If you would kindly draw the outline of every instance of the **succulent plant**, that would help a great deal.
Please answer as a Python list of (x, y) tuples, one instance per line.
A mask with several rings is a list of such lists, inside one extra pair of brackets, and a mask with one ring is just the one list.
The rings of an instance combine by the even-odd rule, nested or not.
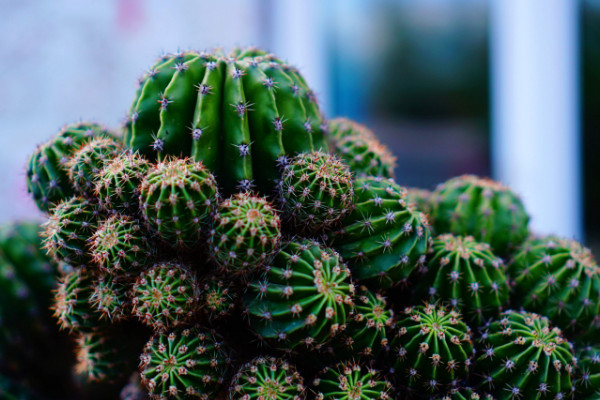
[(426, 214), (431, 218), (433, 210), (435, 207), (437, 196), (431, 191), (426, 189), (416, 188), (407, 188), (407, 195), (409, 203), (413, 203), (416, 209)]
[(476, 241), (472, 236), (463, 237), (450, 234), (443, 234), (434, 238), (431, 254), (428, 259), (424, 274), (415, 283), (416, 290), (420, 298), (425, 298), (431, 302), (439, 301), (447, 302), (453, 307), (460, 308), (466, 320), (476, 326), (482, 325), (486, 319), (498, 316), (508, 302), (509, 294), (509, 287), (503, 260), (493, 254), (488, 244)]
[(295, 367), (283, 359), (271, 357), (258, 357), (243, 365), (234, 376), (230, 384), (228, 398), (231, 400), (303, 400), (306, 396), (304, 382), (303, 378), (298, 372)]
[(357, 200), (355, 208), (345, 220), (341, 229), (331, 235), (332, 245), (350, 265), (354, 278), (370, 286), (385, 288), (405, 283), (413, 271), (423, 266), (431, 243), (431, 239), (426, 216), (410, 207), (407, 198), (406, 190), (391, 180), (382, 178), (368, 177), (355, 180)]
[(208, 279), (206, 279), (202, 288), (200, 296), (200, 312), (211, 322), (223, 319), (227, 317), (231, 317), (234, 312), (239, 301), (238, 283), (234, 280), (227, 280), (225, 276), (213, 276)]
[(228, 56), (220, 52), (208, 53), (187, 52), (161, 57), (143, 78), (131, 108), (124, 141), (128, 147), (145, 155), (152, 160), (163, 160), (168, 154), (200, 161), (217, 176), (227, 194), (234, 192), (236, 187), (246, 189), (254, 185), (265, 194), (271, 194), (278, 176), (277, 165), (288, 155), (327, 148), (324, 134), (325, 126), (314, 95), (296, 69), (268, 53), (251, 49), (233, 51)]
[(600, 348), (596, 345), (592, 346), (586, 346), (581, 349), (578, 354), (578, 368), (579, 370), (577, 382), (578, 397), (580, 394), (584, 400), (594, 400), (599, 398), (600, 394)]
[(575, 388), (571, 379), (577, 365), (571, 344), (563, 337), (560, 329), (552, 327), (548, 319), (537, 314), (522, 311), (518, 312), (509, 310), (502, 314), (499, 319), (491, 323), (481, 336), (478, 342), (477, 375), (481, 377), (480, 387), (484, 390), (489, 390), (492, 395), (499, 400), (552, 398), (553, 399), (568, 398), (572, 396)]
[(359, 177), (372, 176), (378, 176), (386, 178), (394, 178), (394, 169), (396, 166), (396, 159), (387, 147), (378, 140), (371, 130), (365, 126), (355, 122), (346, 118), (336, 118), (328, 121), (328, 130), (331, 138), (333, 150), (338, 154), (349, 167), (351, 171)]
[(215, 209), (218, 197), (218, 190), (215, 178), (201, 163), (185, 159), (170, 158), (166, 161), (158, 163), (148, 172), (141, 185), (140, 203), (144, 217), (150, 228), (154, 231), (167, 243), (174, 243), (178, 247), (184, 247), (191, 248), (198, 244), (203, 234), (203, 230), (208, 224), (210, 215)]
[(468, 387), (464, 387), (462, 388), (456, 388), (452, 389), (444, 395), (440, 397), (436, 397), (435, 400), (494, 400), (494, 397), (488, 394), (481, 394), (472, 388)]
[(118, 156), (121, 149), (120, 144), (113, 139), (107, 136), (98, 136), (85, 143), (71, 155), (66, 164), (68, 168), (68, 176), (76, 191), (86, 196), (93, 197), (94, 193), (94, 187), (96, 178), (106, 163)]
[(433, 212), (434, 227), (437, 233), (453, 233), (459, 235), (470, 235), (479, 241), (489, 243), (493, 251), (500, 256), (504, 256), (512, 251), (517, 247), (527, 238), (529, 217), (519, 197), (509, 188), (496, 181), (471, 175), (465, 175), (453, 178), (439, 185), (434, 193), (437, 199)]
[(460, 385), (467, 376), (471, 367), (474, 350), (471, 338), (471, 329), (463, 322), (461, 314), (453, 309), (449, 311), (442, 307), (434, 305), (426, 305), (406, 308), (399, 317), (396, 334), (391, 341), (393, 370), (395, 381), (411, 390), (418, 392), (424, 390), (430, 393), (444, 392)]
[(128, 285), (125, 284), (124, 280), (111, 275), (104, 275), (94, 281), (92, 288), (93, 292), (90, 297), (89, 301), (92, 307), (96, 312), (101, 320), (105, 319), (113, 323), (126, 319), (129, 315), (130, 307), (127, 291)]
[(573, 240), (550, 236), (530, 239), (524, 243), (508, 267), (515, 285), (514, 302), (526, 309), (546, 316), (561, 329), (583, 339), (596, 338), (600, 332), (600, 270), (590, 250)]
[(45, 212), (49, 211), (57, 204), (72, 197), (74, 192), (68, 177), (67, 161), (82, 145), (96, 137), (109, 136), (108, 132), (98, 124), (81, 122), (64, 126), (59, 133), (45, 143), (39, 146), (29, 159), (27, 170), (27, 187), (39, 209)]
[(272, 346), (285, 350), (293, 350), (297, 348), (305, 348), (312, 349), (320, 347), (345, 328), (353, 304), (354, 287), (350, 279), (350, 272), (335, 251), (308, 240), (288, 243), (275, 258), (271, 266), (263, 276), (251, 281), (250, 290), (244, 301), (250, 320), (250, 324), (260, 338), (268, 341)]
[(84, 332), (88, 333), (94, 329), (98, 323), (100, 315), (96, 313), (90, 302), (94, 289), (94, 280), (92, 275), (89, 270), (81, 268), (74, 270), (60, 278), (54, 299), (54, 315), (58, 320), (60, 328), (78, 332)]
[(210, 252), (217, 263), (231, 273), (252, 271), (270, 262), (279, 247), (281, 239), (280, 220), (278, 213), (264, 197), (259, 197), (249, 193), (239, 193), (223, 201), (216, 212), (214, 217), (213, 228), (210, 233)]
[(385, 400), (393, 398), (393, 386), (377, 371), (372, 368), (353, 362), (342, 362), (333, 367), (326, 367), (317, 378), (313, 382), (314, 390), (314, 398), (317, 400), (355, 400), (360, 399)]
[(218, 334), (196, 326), (189, 328), (155, 334), (151, 340), (147, 343), (140, 358), (140, 370), (142, 382), (153, 398), (178, 399), (193, 397), (205, 400), (213, 399), (223, 384), (231, 362), (229, 351)]
[(198, 310), (200, 290), (195, 275), (184, 266), (173, 262), (159, 263), (141, 273), (133, 285), (131, 292), (133, 314), (140, 319), (143, 323), (156, 330), (170, 329), (190, 322)]

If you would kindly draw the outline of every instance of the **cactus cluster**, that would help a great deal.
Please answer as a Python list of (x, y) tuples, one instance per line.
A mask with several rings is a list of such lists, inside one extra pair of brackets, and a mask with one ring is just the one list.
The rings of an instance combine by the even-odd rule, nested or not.
[(324, 120), (312, 91), (296, 69), (266, 51), (252, 48), (202, 53), (191, 51), (161, 57), (141, 80), (121, 138), (93, 123), (78, 123), (66, 127), (32, 154), (27, 175), (29, 191), (46, 218), (40, 237), (30, 246), (15, 233), (0, 236), (0, 394), (42, 390), (40, 367), (23, 366), (38, 357), (35, 344), (48, 342), (41, 316), (49, 311), (73, 346), (68, 353), (69, 396), (44, 390), (49, 399), (219, 399), (236, 400), (539, 399), (598, 398), (600, 379), (597, 335), (600, 327), (600, 271), (590, 251), (575, 241), (554, 237), (530, 236), (528, 216), (517, 194), (497, 181), (471, 176), (452, 178), (433, 191), (405, 187), (393, 180), (395, 159), (370, 129), (347, 119)]

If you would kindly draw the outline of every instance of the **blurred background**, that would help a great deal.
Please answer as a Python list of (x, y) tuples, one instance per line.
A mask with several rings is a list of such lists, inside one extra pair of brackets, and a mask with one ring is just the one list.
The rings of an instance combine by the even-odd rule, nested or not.
[(599, 252), (600, 224), (600, 10), (600, 0), (362, 0), (247, 0), (211, 1), (115, 0), (102, 2), (3, 0), (0, 4), (0, 221), (37, 215), (24, 186), (24, 164), (35, 146), (55, 134), (62, 125), (82, 119), (96, 121), (118, 129), (132, 100), (138, 79), (162, 52), (251, 45), (264, 47), (299, 67), (318, 96), (327, 117), (346, 116), (368, 124), (398, 156), (397, 181), (403, 185), (430, 188), (455, 175), (466, 173), (491, 176), (513, 186), (522, 196), (533, 217), (533, 228), (540, 233), (555, 233), (584, 240)]

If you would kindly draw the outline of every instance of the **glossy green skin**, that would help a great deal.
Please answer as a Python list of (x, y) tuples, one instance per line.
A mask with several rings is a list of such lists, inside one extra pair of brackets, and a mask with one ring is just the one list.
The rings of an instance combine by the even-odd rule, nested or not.
[(433, 212), (433, 218), (434, 228), (437, 233), (452, 233), (458, 235), (472, 235), (476, 240), (490, 244), (494, 252), (501, 256), (505, 256), (518, 247), (528, 236), (528, 229), (529, 217), (519, 197), (508, 188), (491, 180), (470, 175), (465, 175), (448, 180), (437, 187), (434, 193), (437, 199)]
[(307, 240), (297, 242), (290, 242), (281, 251), (265, 274), (250, 282), (250, 291), (244, 299), (244, 304), (247, 309), (250, 325), (261, 339), (265, 340), (275, 348), (290, 350), (306, 348), (312, 349), (320, 347), (345, 328), (353, 303), (354, 287), (350, 280), (350, 272), (340, 259), (338, 254), (330, 248), (321, 247), (318, 243)]
[(464, 323), (460, 314), (455, 311), (448, 311), (438, 306), (428, 305), (405, 309), (399, 317), (396, 334), (391, 343), (395, 380), (410, 390), (419, 391), (424, 390), (430, 393), (443, 392), (460, 385), (461, 381), (467, 377), (471, 368), (471, 364), (474, 350), (471, 338), (471, 329)]
[(284, 168), (281, 179), (281, 196), (283, 200), (283, 210), (284, 218), (291, 222), (294, 226), (310, 234), (323, 233), (338, 225), (351, 210), (355, 201), (352, 175), (348, 167), (336, 157), (324, 152), (300, 153)]
[(83, 195), (90, 197), (94, 197), (95, 182), (101, 170), (104, 168), (105, 164), (117, 156), (121, 150), (120, 144), (112, 138), (103, 136), (104, 137), (96, 137), (82, 145), (79, 149), (72, 154), (67, 163), (69, 179), (76, 191)]
[(166, 243), (179, 248), (192, 248), (196, 246), (202, 237), (206, 235), (210, 215), (215, 209), (218, 198), (218, 190), (215, 178), (202, 163), (194, 162), (188, 159), (170, 159), (170, 160), (156, 164), (145, 177), (140, 188), (140, 203), (144, 217), (150, 228)]
[(253, 49), (235, 50), (227, 56), (217, 52), (211, 54), (188, 52), (162, 57), (150, 70), (142, 80), (130, 111), (125, 138), (126, 146), (146, 156), (151, 160), (162, 160), (168, 155), (191, 158), (204, 164), (216, 175), (226, 194), (234, 193), (236, 188), (247, 189), (252, 185), (265, 194), (272, 194), (279, 173), (277, 167), (288, 156), (301, 152), (327, 148), (322, 117), (313, 94), (298, 71), (270, 54)]
[(243, 365), (234, 376), (230, 384), (228, 399), (233, 400), (261, 400), (267, 398), (271, 400), (300, 400), (306, 397), (303, 379), (294, 366), (289, 364), (286, 360), (270, 357), (258, 357)]
[(54, 315), (58, 322), (60, 328), (82, 333), (88, 333), (94, 330), (99, 323), (100, 314), (97, 314), (91, 304), (90, 299), (94, 291), (94, 280), (92, 275), (89, 270), (83, 269), (76, 269), (60, 278), (58, 286), (54, 296)]
[(48, 219), (43, 225), (44, 229), (42, 233), (44, 247), (48, 253), (57, 263), (62, 262), (77, 267), (86, 267), (92, 264), (92, 260), (88, 250), (88, 240), (93, 234), (97, 227), (98, 218), (97, 207), (88, 200), (82, 197), (74, 197), (66, 201), (62, 202), (54, 208)]
[(230, 365), (229, 351), (224, 345), (220, 336), (215, 333), (196, 326), (189, 329), (180, 329), (170, 332), (158, 333), (148, 342), (140, 358), (140, 371), (143, 384), (153, 398), (176, 399), (180, 400), (192, 398), (198, 398), (204, 400), (214, 399), (216, 394), (221, 388)]
[(334, 367), (328, 367), (314, 380), (313, 384), (314, 398), (317, 400), (385, 400), (393, 398), (393, 386), (376, 371), (360, 364), (348, 363), (340, 363)]
[(558, 327), (581, 340), (596, 340), (600, 331), (600, 270), (590, 251), (574, 240), (551, 237), (533, 238), (525, 242), (509, 266), (509, 273), (514, 281), (515, 289), (514, 302), (526, 309), (546, 316)]
[(577, 384), (577, 394), (583, 397), (577, 397), (586, 400), (595, 400), (600, 399), (600, 348), (597, 346), (586, 346), (578, 353), (578, 368), (579, 370)]
[(83, 144), (89, 141), (94, 137), (108, 136), (109, 134), (104, 128), (97, 124), (91, 123), (77, 123), (66, 126), (55, 136), (47, 142), (39, 146), (29, 159), (27, 170), (27, 184), (28, 190), (32, 195), (39, 209), (48, 213), (55, 205), (70, 198), (74, 193), (72, 185), (68, 177), (67, 161)]
[(139, 209), (139, 188), (143, 179), (150, 168), (150, 163), (140, 155), (124, 152), (106, 164), (97, 176), (94, 191), (103, 209), (121, 212), (125, 214), (136, 215)]
[(213, 228), (210, 234), (210, 252), (217, 264), (231, 273), (242, 272), (251, 272), (270, 262), (278, 249), (281, 241), (280, 220), (278, 213), (266, 199), (246, 193), (239, 193), (221, 203), (213, 220)]
[(498, 316), (508, 302), (509, 296), (509, 287), (503, 261), (492, 253), (488, 244), (475, 241), (474, 237), (463, 237), (450, 234), (443, 234), (434, 238), (431, 255), (429, 255), (424, 275), (416, 279), (416, 292), (419, 298), (434, 302), (439, 301), (460, 308), (467, 322), (475, 326), (479, 326), (489, 319)]
[(574, 389), (572, 379), (576, 363), (572, 347), (562, 336), (559, 328), (552, 328), (548, 319), (532, 313), (508, 311), (501, 315), (499, 320), (494, 321), (478, 341), (478, 355), (475, 374), (481, 377), (480, 386), (483, 390), (489, 391), (497, 400), (529, 399), (553, 399), (560, 395), (565, 399), (570, 397)]
[(386, 288), (405, 283), (413, 271), (422, 267), (431, 244), (431, 238), (426, 216), (420, 212), (416, 211), (409, 206), (405, 189), (388, 179), (369, 177), (355, 180), (356, 199), (355, 208), (344, 221), (342, 229), (330, 235), (333, 247), (339, 251), (344, 260), (349, 263), (355, 278), (374, 288)]

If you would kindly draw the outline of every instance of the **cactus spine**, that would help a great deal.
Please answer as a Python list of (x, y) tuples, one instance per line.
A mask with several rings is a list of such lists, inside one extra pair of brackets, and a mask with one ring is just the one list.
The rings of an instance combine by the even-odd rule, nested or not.
[(277, 400), (301, 400), (305, 398), (305, 388), (302, 377), (297, 371), (295, 367), (284, 360), (271, 357), (258, 357), (242, 366), (232, 379), (229, 391), (229, 398), (232, 400), (258, 400), (262, 399)]

